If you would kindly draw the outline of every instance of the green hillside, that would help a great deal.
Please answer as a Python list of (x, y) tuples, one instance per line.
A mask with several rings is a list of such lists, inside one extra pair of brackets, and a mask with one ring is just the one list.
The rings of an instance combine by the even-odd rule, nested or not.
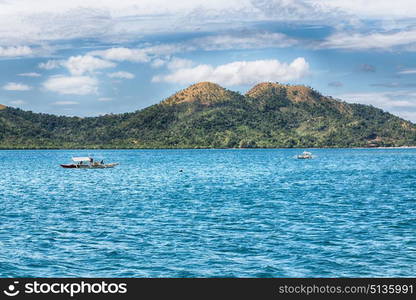
[(293, 86), (274, 83), (262, 83), (255, 86), (244, 95), (225, 89), (216, 84), (203, 82), (191, 86), (166, 99), (160, 103), (132, 113), (85, 118), (59, 116), (29, 112), (0, 105), (0, 148), (161, 148), (286, 147), (343, 147), (410, 146), (416, 145), (416, 125), (371, 106), (347, 103), (323, 96), (313, 89), (303, 86)]

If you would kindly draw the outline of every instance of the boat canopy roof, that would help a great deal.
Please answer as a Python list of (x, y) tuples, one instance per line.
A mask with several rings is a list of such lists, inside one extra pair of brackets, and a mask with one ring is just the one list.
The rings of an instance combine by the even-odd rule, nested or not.
[(91, 161), (91, 158), (89, 157), (72, 157), (72, 160), (75, 162), (87, 161)]

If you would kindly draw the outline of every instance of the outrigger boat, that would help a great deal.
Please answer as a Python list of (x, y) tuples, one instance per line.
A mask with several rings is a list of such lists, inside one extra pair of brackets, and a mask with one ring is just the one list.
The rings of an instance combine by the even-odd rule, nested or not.
[(297, 154), (297, 159), (312, 159), (313, 157), (311, 152), (304, 151), (302, 154), (298, 155)]
[(72, 160), (75, 163), (69, 164), (61, 164), (60, 166), (64, 168), (71, 168), (92, 169), (112, 168), (118, 165), (118, 163), (113, 163), (105, 164), (103, 160), (100, 161), (102, 162), (95, 162), (93, 158), (91, 157), (73, 157)]

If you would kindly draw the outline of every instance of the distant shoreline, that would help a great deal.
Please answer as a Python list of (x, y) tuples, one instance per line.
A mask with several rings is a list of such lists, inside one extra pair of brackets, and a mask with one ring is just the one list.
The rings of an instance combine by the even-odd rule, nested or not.
[(77, 150), (81, 151), (90, 150), (257, 150), (287, 150), (291, 149), (296, 150), (313, 149), (317, 150), (326, 149), (416, 149), (416, 146), (393, 146), (391, 147), (293, 147), (289, 148), (279, 147), (274, 148), (272, 147), (262, 148), (262, 147), (232, 148), (198, 147), (198, 148), (185, 147), (171, 148), (41, 148), (0, 148), (0, 151), (9, 150), (7, 151), (14, 150)]
[(416, 146), (402, 146), (398, 147), (374, 147), (377, 149), (403, 149), (408, 148), (412, 149), (416, 148)]

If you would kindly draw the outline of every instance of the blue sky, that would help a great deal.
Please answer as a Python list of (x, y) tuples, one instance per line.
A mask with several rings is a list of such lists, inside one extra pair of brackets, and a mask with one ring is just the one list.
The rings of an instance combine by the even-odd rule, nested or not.
[(177, 91), (199, 81), (213, 81), (227, 88), (244, 93), (255, 84), (264, 81), (309, 85), (323, 93), (346, 101), (373, 105), (412, 121), (416, 122), (416, 4), (408, 0), (387, 1), (289, 0), (167, 1), (151, 0), (86, 0), (60, 1), (0, 0), (0, 103), (32, 111), (67, 115), (90, 116), (110, 113), (129, 112), (157, 103)]

